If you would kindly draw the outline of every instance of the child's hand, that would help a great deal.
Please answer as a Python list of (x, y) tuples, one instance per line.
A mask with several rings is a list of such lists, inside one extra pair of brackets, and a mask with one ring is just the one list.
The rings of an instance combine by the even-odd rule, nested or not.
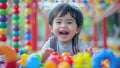
[(54, 50), (50, 48), (48, 48), (44, 50), (41, 56), (42, 56), (42, 62), (45, 62), (46, 60), (49, 56)]
[(94, 52), (94, 48), (92, 47), (90, 47), (83, 50), (83, 52), (85, 52), (86, 54), (86, 52), (91, 54), (92, 56)]

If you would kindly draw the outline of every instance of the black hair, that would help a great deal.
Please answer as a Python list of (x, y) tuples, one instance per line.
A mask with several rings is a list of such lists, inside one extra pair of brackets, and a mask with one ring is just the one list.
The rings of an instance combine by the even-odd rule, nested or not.
[(60, 13), (60, 17), (64, 16), (68, 13), (70, 13), (71, 17), (73, 17), (73, 19), (75, 19), (77, 26), (78, 27), (82, 26), (83, 22), (83, 16), (79, 8), (75, 6), (68, 3), (64, 3), (57, 5), (51, 12), (49, 16), (49, 24), (52, 26), (54, 18)]

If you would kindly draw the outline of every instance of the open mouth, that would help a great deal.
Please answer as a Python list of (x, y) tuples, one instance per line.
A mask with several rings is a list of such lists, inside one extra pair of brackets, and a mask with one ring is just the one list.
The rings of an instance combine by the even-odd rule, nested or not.
[(68, 31), (60, 31), (59, 33), (62, 39), (66, 39), (68, 37), (69, 33)]
[(59, 35), (68, 35), (70, 33), (68, 32), (60, 32), (62, 31), (58, 32), (61, 34)]

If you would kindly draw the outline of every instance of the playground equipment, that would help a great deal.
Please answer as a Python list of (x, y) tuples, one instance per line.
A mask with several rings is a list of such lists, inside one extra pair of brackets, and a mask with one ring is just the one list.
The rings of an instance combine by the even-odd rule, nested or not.
[(17, 60), (17, 54), (16, 53), (10, 46), (6, 45), (0, 45), (0, 55), (5, 55), (5, 65), (6, 63), (5, 68), (17, 68), (17, 62), (16, 64)]

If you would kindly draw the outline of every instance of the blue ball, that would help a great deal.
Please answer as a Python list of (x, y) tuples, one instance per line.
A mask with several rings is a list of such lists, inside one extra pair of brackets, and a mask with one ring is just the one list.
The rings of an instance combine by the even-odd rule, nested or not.
[(32, 39), (31, 38), (31, 34), (26, 34), (25, 38), (28, 40)]
[(26, 67), (29, 68), (39, 68), (40, 64), (40, 63), (39, 59), (35, 56), (29, 56), (26, 61)]
[(17, 31), (13, 31), (12, 36), (19, 36), (19, 32)]

